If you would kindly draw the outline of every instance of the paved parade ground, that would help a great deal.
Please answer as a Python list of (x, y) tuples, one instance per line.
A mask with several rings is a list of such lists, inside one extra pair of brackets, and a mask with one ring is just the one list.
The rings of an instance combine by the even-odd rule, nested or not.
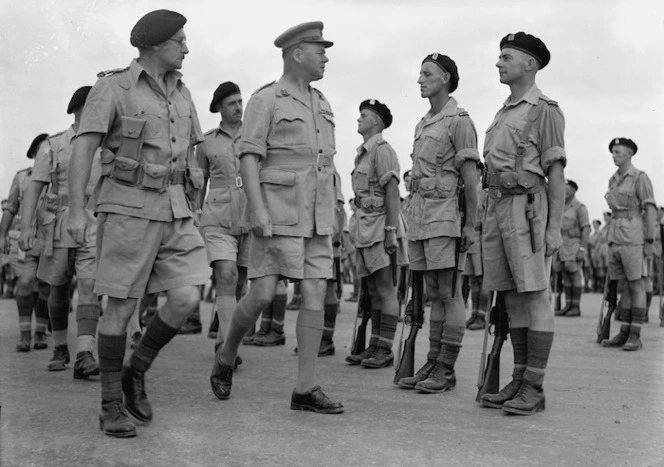
[[(643, 350), (636, 352), (602, 348), (594, 342), (600, 295), (583, 295), (581, 318), (556, 317), (556, 333), (545, 381), (546, 411), (529, 417), (505, 416), (498, 410), (480, 408), (474, 403), (483, 332), (467, 332), (456, 368), (457, 388), (449, 393), (426, 395), (400, 389), (392, 384), (394, 369), (369, 370), (345, 365), (353, 329), (355, 304), (343, 301), (335, 335), (336, 355), (319, 359), (318, 379), (328, 396), (345, 404), (343, 415), (324, 415), (290, 410), (289, 405), (296, 374), (295, 310), (286, 312), (286, 346), (265, 348), (244, 345), (240, 349), (244, 364), (235, 372), (231, 399), (219, 402), (211, 391), (208, 379), (213, 357), (213, 341), (203, 335), (177, 336), (160, 355), (146, 378), (147, 392), (156, 413), (150, 426), (137, 425), (138, 437), (130, 439), (114, 439), (103, 435), (98, 424), (100, 393), (99, 379), (73, 380), (73, 361), (65, 372), (46, 372), (46, 365), (53, 348), (49, 337), (49, 349), (19, 355), (14, 349), (18, 339), (18, 319), (14, 300), (0, 299), (0, 404), (0, 466), (157, 466), (286, 465), (290, 466), (403, 465), (602, 465), (664, 465), (664, 328), (660, 328), (656, 310), (659, 297), (654, 297), (650, 321), (642, 331)], [(506, 384), (512, 368), (512, 349), (508, 343), (503, 350), (501, 385)], [(418, 337), (416, 367), (422, 364), (428, 348), (426, 324)], [(75, 348), (75, 319), (70, 315), (70, 349)], [(203, 303), (202, 314), (206, 331), (212, 305)], [(620, 327), (613, 322), (612, 335)]]

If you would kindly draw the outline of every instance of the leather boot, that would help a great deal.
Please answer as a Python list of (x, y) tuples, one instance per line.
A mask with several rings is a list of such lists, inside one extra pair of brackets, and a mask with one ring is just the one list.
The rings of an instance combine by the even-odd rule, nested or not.
[(129, 413), (141, 422), (147, 422), (151, 421), (153, 414), (152, 408), (145, 391), (144, 373), (136, 370), (130, 367), (124, 367), (122, 374), (122, 387), (125, 398), (125, 405)]
[(479, 314), (477, 314), (474, 322), (470, 324), (470, 326), (466, 327), (470, 330), (482, 330), (484, 329), (486, 324), (485, 321), (485, 317)]
[(505, 402), (512, 400), (518, 392), (522, 384), (522, 380), (518, 380), (512, 379), (506, 386), (501, 389), (499, 393), (495, 394), (484, 394), (481, 398), (480, 403), (482, 407), (493, 408), (502, 408)]
[(325, 395), (320, 386), (316, 386), (305, 393), (298, 393), (293, 391), (291, 399), (291, 410), (311, 411), (316, 413), (329, 414), (339, 414), (344, 412), (343, 403), (331, 401), (327, 395)]
[(345, 359), (345, 361), (352, 365), (360, 365), (363, 360), (368, 358), (372, 356), (375, 351), (377, 350), (377, 346), (368, 346), (364, 351), (359, 354), (355, 355), (348, 355)]
[(291, 300), (286, 306), (286, 310), (292, 311), (295, 310), (299, 310), (299, 309), (301, 305), (301, 295), (293, 295), (292, 299)]
[(66, 344), (58, 346), (54, 347), (53, 355), (51, 359), (47, 364), (48, 371), (61, 371), (65, 370), (66, 366), (70, 361), (70, 357), (68, 347)]
[(34, 335), (34, 342), (33, 349), (38, 350), (46, 349), (48, 346), (46, 338), (46, 334), (43, 332), (35, 332)]
[(624, 345), (627, 341), (630, 331), (630, 325), (626, 324), (622, 324), (619, 333), (614, 336), (614, 337), (610, 339), (606, 339), (602, 340), (601, 345), (604, 347), (620, 347)]
[(134, 424), (130, 421), (121, 399), (106, 402), (102, 402), (102, 411), (99, 417), (100, 428), (103, 433), (109, 436), (119, 438), (126, 438), (136, 436), (136, 429)]
[(373, 369), (384, 368), (392, 365), (394, 361), (394, 354), (391, 349), (381, 348), (383, 347), (378, 347), (374, 353), (369, 357), (360, 361), (363, 368)]
[(86, 379), (92, 376), (96, 376), (100, 374), (100, 371), (98, 363), (95, 360), (91, 352), (87, 351), (82, 352), (77, 352), (73, 375), (74, 379)]
[(513, 399), (506, 401), (503, 405), (502, 409), (504, 412), (519, 415), (532, 415), (538, 412), (545, 410), (545, 396), (542, 388), (533, 386), (528, 381), (523, 381), (519, 390)]
[(470, 325), (474, 323), (477, 316), (477, 312), (475, 311), (474, 310), (471, 314), (471, 315), (465, 323), (465, 327), (468, 328), (469, 328)]
[(28, 332), (26, 337), (22, 335), (20, 340), (18, 344), (16, 346), (16, 351), (19, 352), (29, 352), (31, 349), (31, 340), (30, 333)]
[(421, 393), (441, 393), (453, 389), (456, 385), (456, 376), (453, 368), (450, 368), (441, 363), (437, 363), (429, 375), (427, 379), (416, 384), (414, 389)]
[(642, 343), (640, 339), (640, 335), (641, 327), (632, 325), (631, 324), (629, 334), (627, 340), (622, 347), (626, 351), (631, 351), (640, 350), (642, 347)]
[(210, 382), (212, 390), (216, 397), (221, 400), (227, 400), (229, 397), (231, 392), (233, 371), (233, 367), (219, 363), (215, 357), (215, 362), (210, 377)]
[(328, 340), (322, 339), (320, 345), (318, 353), (318, 357), (331, 356), (335, 354), (335, 349), (334, 344), (333, 342)]
[(397, 385), (402, 388), (407, 389), (414, 389), (417, 384), (418, 383), (427, 379), (437, 363), (436, 360), (430, 359), (419, 369), (413, 377), (408, 377), (402, 378), (398, 381)]
[(286, 341), (284, 333), (279, 333), (271, 329), (267, 334), (261, 335), (257, 332), (253, 340), (253, 345), (260, 346), (272, 346), (285, 345), (285, 341)]

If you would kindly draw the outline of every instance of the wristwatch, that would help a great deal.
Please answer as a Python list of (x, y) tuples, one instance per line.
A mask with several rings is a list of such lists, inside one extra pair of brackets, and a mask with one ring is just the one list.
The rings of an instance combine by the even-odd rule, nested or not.
[(645, 238), (645, 242), (649, 244), (653, 244), (654, 243), (654, 239), (652, 238)]
[(397, 228), (396, 226), (390, 226), (386, 225), (384, 229), (387, 232), (393, 231), (396, 232)]

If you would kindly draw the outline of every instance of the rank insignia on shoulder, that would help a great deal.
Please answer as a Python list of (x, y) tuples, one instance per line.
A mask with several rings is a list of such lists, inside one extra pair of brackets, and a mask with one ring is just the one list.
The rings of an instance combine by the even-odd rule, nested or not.
[(458, 115), (460, 117), (469, 117), (469, 113), (466, 111), (461, 111), (463, 112), (459, 112)]
[(266, 84), (258, 88), (253, 94), (255, 94), (261, 91), (266, 88), (267, 88), (275, 84), (276, 82), (277, 81), (273, 81), (271, 82)]
[(558, 106), (558, 105), (557, 101), (550, 99), (546, 97), (541, 97), (541, 99), (545, 101), (548, 105)]
[(334, 113), (326, 109), (322, 108), (321, 107), (320, 112), (322, 115), (326, 115), (330, 117), (334, 118)]
[(118, 68), (110, 70), (104, 71), (102, 71), (97, 74), (97, 78), (101, 78), (110, 76), (114, 74), (122, 72), (127, 70), (130, 67), (126, 67), (124, 68)]

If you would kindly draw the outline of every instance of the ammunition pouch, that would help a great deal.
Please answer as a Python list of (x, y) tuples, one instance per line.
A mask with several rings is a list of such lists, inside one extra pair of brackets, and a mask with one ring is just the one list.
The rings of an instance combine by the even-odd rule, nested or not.
[(411, 183), (411, 192), (418, 192), (423, 198), (440, 199), (446, 199), (455, 197), (457, 194), (458, 178), (457, 174), (447, 173), (437, 177), (426, 177), (419, 179), (413, 179)]
[(375, 196), (369, 196), (365, 197), (356, 197), (356, 206), (364, 212), (370, 213), (375, 212), (385, 212), (384, 199), (383, 197)]
[(526, 171), (517, 171), (491, 172), (485, 171), (483, 175), (483, 188), (487, 188), (497, 190), (503, 195), (514, 195), (531, 194), (539, 192), (540, 186), (545, 184), (544, 178), (534, 173)]
[(633, 209), (631, 210), (613, 210), (612, 213), (612, 219), (630, 219), (634, 218), (641, 217), (641, 211), (637, 209)]

